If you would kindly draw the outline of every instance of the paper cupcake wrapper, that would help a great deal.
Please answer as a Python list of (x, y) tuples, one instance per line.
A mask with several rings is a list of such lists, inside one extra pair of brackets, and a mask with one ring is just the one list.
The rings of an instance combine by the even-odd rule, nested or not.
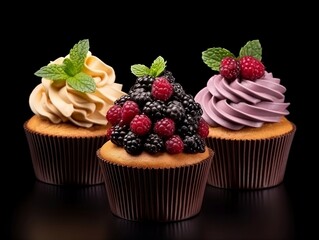
[(102, 159), (98, 149), (97, 154), (105, 181), (106, 190), (111, 210), (114, 215), (128, 220), (139, 221), (151, 221), (164, 222), (177, 221), (189, 218), (198, 214), (201, 208), (211, 162), (213, 153), (210, 149), (210, 157), (196, 164), (187, 166), (173, 168), (159, 169), (129, 167), (115, 164)]
[(32, 131), (27, 128), (25, 122), (24, 128), (31, 156), (32, 163), (36, 178), (41, 181), (46, 183), (58, 185), (91, 185), (103, 183), (103, 178), (96, 155), (96, 150), (101, 147), (106, 140), (106, 136), (90, 137), (71, 137), (57, 136), (42, 134)]
[(289, 153), (296, 129), (295, 125), (292, 131), (286, 134), (273, 138), (258, 140), (230, 140), (210, 137), (206, 139), (207, 145), (212, 148), (215, 154), (212, 163), (208, 178), (208, 184), (217, 187), (231, 189), (259, 189), (271, 187), (278, 185), (283, 181), (284, 177)]

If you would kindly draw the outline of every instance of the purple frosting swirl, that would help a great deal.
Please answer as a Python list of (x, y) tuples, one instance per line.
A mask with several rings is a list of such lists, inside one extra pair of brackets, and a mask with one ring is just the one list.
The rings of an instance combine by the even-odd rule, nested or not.
[(220, 75), (215, 75), (210, 78), (207, 83), (207, 86), (198, 92), (195, 97), (195, 101), (201, 104), (203, 111), (203, 117), (210, 126), (222, 126), (229, 129), (238, 130), (246, 126), (251, 127), (260, 127), (266, 122), (279, 122), (282, 116), (290, 114), (289, 113), (286, 108), (291, 104), (285, 102), (285, 96), (286, 88), (280, 84), (280, 79), (273, 77), (272, 73), (265, 72), (265, 75), (261, 78), (254, 81), (242, 79), (244, 80), (237, 79), (231, 82), (228, 81)]

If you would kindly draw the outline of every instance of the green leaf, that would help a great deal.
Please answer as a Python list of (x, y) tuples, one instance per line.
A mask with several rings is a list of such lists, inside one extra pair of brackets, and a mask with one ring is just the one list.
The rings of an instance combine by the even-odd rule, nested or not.
[(96, 85), (93, 78), (90, 76), (82, 72), (80, 72), (74, 76), (67, 79), (67, 83), (73, 88), (78, 91), (83, 92), (94, 92), (96, 88)]
[(50, 64), (41, 68), (37, 71), (35, 73), (36, 76), (52, 80), (66, 80), (69, 76), (64, 70), (64, 69), (63, 65), (54, 64)]
[(233, 53), (226, 49), (218, 47), (213, 47), (215, 48), (210, 48), (202, 52), (202, 59), (206, 65), (216, 71), (219, 71), (220, 64), (222, 59), (229, 56), (231, 57), (235, 57)]
[(35, 74), (36, 76), (46, 78), (50, 80), (66, 80), (70, 87), (71, 87), (78, 91), (83, 92), (94, 92), (96, 88), (96, 85), (94, 80), (91, 76), (86, 74), (87, 73), (82, 72), (87, 54), (89, 50), (89, 41), (86, 39), (84, 39), (75, 44), (69, 53), (69, 57), (64, 59), (62, 64), (50, 64), (41, 68)]
[(70, 76), (74, 76), (78, 73), (79, 73), (76, 67), (72, 61), (68, 58), (65, 58), (63, 62), (63, 65), (62, 66), (65, 72), (66, 73)]
[(249, 41), (240, 49), (239, 56), (239, 57), (248, 56), (252, 56), (260, 60), (262, 59), (262, 48), (260, 43), (259, 40), (251, 40), (253, 41)]
[(152, 64), (150, 68), (150, 75), (154, 77), (157, 77), (158, 76), (165, 70), (166, 66), (166, 62), (163, 57), (160, 56), (156, 58)]
[(75, 68), (76, 73), (77, 73), (81, 72), (84, 65), (84, 62), (86, 57), (89, 50), (89, 41), (86, 39), (80, 41), (76, 44), (74, 46), (70, 51), (70, 60), (72, 61)]
[(150, 69), (146, 66), (141, 64), (136, 64), (131, 66), (131, 71), (135, 76), (140, 77), (147, 75), (151, 74), (150, 73)]

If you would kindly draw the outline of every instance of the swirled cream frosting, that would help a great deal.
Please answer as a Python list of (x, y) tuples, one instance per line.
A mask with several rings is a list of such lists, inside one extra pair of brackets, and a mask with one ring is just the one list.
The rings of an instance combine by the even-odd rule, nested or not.
[[(85, 93), (77, 91), (68, 85), (66, 81), (53, 81), (42, 77), (41, 83), (34, 88), (29, 97), (29, 104), (31, 109), (35, 114), (48, 119), (53, 123), (70, 122), (78, 126), (87, 128), (91, 127), (95, 124), (100, 125), (107, 125), (106, 114), (107, 110), (111, 107), (116, 99), (125, 94), (122, 90), (122, 84), (115, 83), (115, 72), (113, 68), (105, 63), (95, 56), (88, 52), (84, 65), (83, 72), (89, 75), (94, 79), (96, 86), (96, 90), (91, 93)], [(63, 60), (69, 56), (61, 57), (53, 61), (54, 64), (62, 64)]]
[(291, 104), (286, 102), (285, 101), (285, 96), (286, 88), (280, 83), (280, 79), (273, 77), (273, 73), (265, 71), (264, 76), (254, 81), (242, 79), (242, 80), (237, 79), (233, 81), (228, 81), (219, 74), (211, 77), (208, 81), (206, 87), (200, 90), (195, 97), (195, 101), (201, 104), (203, 111), (203, 117), (209, 125), (213, 127), (220, 126), (233, 130), (239, 130), (246, 126), (249, 127), (260, 127), (266, 122), (279, 122), (282, 117), (289, 114), (287, 107)]

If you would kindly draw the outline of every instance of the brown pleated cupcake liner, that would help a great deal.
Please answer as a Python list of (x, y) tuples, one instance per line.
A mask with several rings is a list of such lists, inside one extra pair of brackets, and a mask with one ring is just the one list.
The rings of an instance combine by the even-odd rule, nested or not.
[(101, 158), (98, 149), (97, 154), (103, 175), (105, 180), (105, 184), (111, 211), (114, 215), (128, 220), (137, 221), (145, 221), (168, 222), (178, 221), (193, 217), (199, 213), (201, 208), (209, 171), (213, 154), (213, 152), (210, 148), (210, 157), (196, 164), (181, 167), (160, 169), (146, 168), (140, 168), (118, 165)]
[(208, 137), (206, 140), (207, 145), (215, 152), (214, 159), (212, 163), (208, 178), (208, 184), (215, 187), (230, 189), (259, 189), (271, 187), (278, 185), (283, 181), (291, 145), (293, 140), (296, 129), (295, 125), (292, 131), (286, 134), (273, 138), (258, 140), (232, 140)]
[(101, 147), (106, 140), (106, 136), (88, 137), (71, 137), (57, 136), (42, 134), (32, 131), (27, 128), (25, 122), (24, 128), (31, 156), (34, 171), (37, 179), (43, 182), (56, 185), (91, 185), (103, 183), (103, 178), (96, 155), (96, 150)]

